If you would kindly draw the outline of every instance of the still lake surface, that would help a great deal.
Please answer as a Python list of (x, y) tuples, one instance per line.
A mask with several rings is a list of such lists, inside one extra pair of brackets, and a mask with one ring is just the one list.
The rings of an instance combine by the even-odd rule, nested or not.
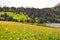
[(46, 26), (56, 27), (60, 27), (60, 23), (46, 23)]

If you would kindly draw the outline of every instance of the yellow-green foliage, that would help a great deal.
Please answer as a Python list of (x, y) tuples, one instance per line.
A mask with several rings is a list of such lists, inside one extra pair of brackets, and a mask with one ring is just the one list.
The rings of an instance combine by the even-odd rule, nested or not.
[(14, 22), (5, 22), (7, 21), (3, 22), (5, 21), (0, 21), (0, 40), (60, 40), (60, 29), (58, 28), (51, 28), (40, 26), (28, 24), (24, 23), (26, 24)]
[(27, 16), (29, 18), (28, 16), (23, 14), (24, 13), (18, 13), (20, 14), (13, 12), (0, 12), (0, 15), (6, 13), (10, 16), (14, 18), (12, 19), (23, 20), (27, 20)]

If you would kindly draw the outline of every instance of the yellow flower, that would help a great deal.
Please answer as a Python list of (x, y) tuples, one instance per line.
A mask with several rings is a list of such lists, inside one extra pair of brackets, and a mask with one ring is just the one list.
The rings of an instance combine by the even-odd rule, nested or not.
[(12, 31), (9, 33), (14, 33)]
[(48, 33), (46, 33), (46, 36), (48, 36)]
[(6, 31), (8, 31), (8, 28), (5, 28)]
[(13, 33), (16, 33), (14, 30)]

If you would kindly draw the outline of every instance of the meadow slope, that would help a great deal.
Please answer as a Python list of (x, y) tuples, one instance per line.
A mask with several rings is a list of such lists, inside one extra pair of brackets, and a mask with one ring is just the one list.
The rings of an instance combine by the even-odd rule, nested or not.
[(23, 23), (13, 22), (1, 21), (0, 22), (0, 40), (60, 40), (60, 29), (58, 28), (52, 28), (40, 26), (34, 25)]

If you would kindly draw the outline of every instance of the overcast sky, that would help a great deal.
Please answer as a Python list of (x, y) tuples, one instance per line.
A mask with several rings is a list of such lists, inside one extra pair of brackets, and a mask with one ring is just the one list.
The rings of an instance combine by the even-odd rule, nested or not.
[(60, 2), (60, 0), (0, 0), (0, 6), (7, 6), (12, 7), (10, 6), (19, 7), (30, 7), (39, 8), (52, 7), (56, 5), (56, 4)]

